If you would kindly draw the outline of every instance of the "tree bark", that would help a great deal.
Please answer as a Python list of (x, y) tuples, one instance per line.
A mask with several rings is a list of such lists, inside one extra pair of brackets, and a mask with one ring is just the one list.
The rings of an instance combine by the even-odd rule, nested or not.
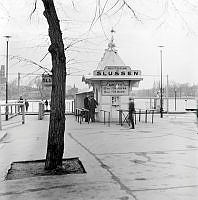
[(46, 158), (45, 165), (45, 169), (50, 170), (55, 169), (62, 166), (62, 159), (64, 151), (64, 143), (65, 121), (65, 93), (66, 71), (66, 59), (64, 51), (64, 46), (59, 21), (54, 4), (53, 0), (42, 0), (45, 9), (44, 12), (44, 16), (46, 17), (49, 27), (49, 35), (51, 43), (50, 47), (48, 49), (51, 55), (52, 61), (52, 83), (51, 100), (51, 104), (50, 121), (48, 133), (48, 141)]

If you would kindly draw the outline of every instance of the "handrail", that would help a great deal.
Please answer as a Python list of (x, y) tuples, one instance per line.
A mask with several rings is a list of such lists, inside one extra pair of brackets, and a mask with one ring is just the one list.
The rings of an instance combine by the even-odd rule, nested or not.
[[(145, 123), (147, 123), (148, 119), (148, 114), (151, 114), (151, 122), (153, 123), (154, 118), (154, 114), (156, 110), (157, 109), (144, 109), (146, 110), (142, 109), (136, 109), (134, 113), (135, 115), (135, 125), (136, 123), (136, 118), (137, 116), (136, 117), (137, 113), (139, 116), (139, 123), (141, 120), (141, 115), (144, 114), (145, 114)], [(119, 113), (119, 124), (122, 126), (125, 121), (128, 123), (128, 118), (127, 120), (128, 115), (125, 116), (124, 114), (124, 120), (122, 120), (122, 116), (124, 112), (129, 112), (129, 110), (127, 109), (119, 109), (117, 110)]]
[(110, 111), (108, 111), (101, 109), (103, 110), (99, 110), (103, 112), (104, 112), (104, 125), (106, 122), (105, 113), (108, 113), (108, 126), (110, 126)]
[[(2, 123), (1, 114), (2, 106), (7, 106), (5, 107), (11, 106), (12, 107), (13, 105), (16, 106), (21, 106), (22, 120), (22, 124), (26, 123), (25, 122), (25, 104), (23, 103), (9, 103), (5, 104), (0, 104), (0, 130), (2, 130)], [(10, 118), (19, 114), (19, 109), (18, 112), (16, 112), (17, 110), (15, 106), (15, 110), (16, 113), (12, 116)], [(11, 108), (11, 113), (12, 111), (12, 110)]]
[(82, 112), (87, 112), (88, 114), (88, 124), (89, 122), (89, 110), (84, 108), (75, 108), (76, 111), (75, 112), (76, 120), (81, 124), (83, 120), (83, 117)]

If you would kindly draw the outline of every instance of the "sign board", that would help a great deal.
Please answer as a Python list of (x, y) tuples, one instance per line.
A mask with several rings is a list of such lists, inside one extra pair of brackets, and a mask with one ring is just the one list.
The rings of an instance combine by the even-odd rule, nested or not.
[(141, 71), (139, 70), (130, 70), (132, 69), (128, 66), (107, 66), (103, 69), (105, 70), (94, 70), (93, 75), (96, 76), (139, 76), (141, 75)]
[(101, 88), (102, 86), (102, 95), (107, 96), (128, 96), (129, 94), (129, 82), (127, 81), (102, 81)]
[(42, 74), (42, 82), (43, 86), (49, 87), (52, 86), (52, 75), (48, 74)]

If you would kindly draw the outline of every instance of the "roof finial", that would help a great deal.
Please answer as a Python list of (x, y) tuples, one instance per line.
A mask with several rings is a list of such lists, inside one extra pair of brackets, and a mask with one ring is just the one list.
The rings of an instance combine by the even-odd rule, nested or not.
[(114, 39), (113, 33), (114, 35), (115, 31), (112, 26), (111, 33), (111, 39), (112, 43)]
[(111, 40), (108, 45), (108, 50), (115, 51), (117, 51), (115, 49), (114, 38), (113, 33), (114, 35), (115, 31), (112, 26), (111, 33)]

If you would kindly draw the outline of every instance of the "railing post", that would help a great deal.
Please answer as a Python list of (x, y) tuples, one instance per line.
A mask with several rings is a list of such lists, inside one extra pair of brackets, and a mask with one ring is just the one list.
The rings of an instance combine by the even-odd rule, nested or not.
[(108, 112), (108, 125), (110, 128), (110, 112)]
[(25, 122), (25, 105), (23, 103), (22, 108), (22, 124), (26, 123)]
[(154, 109), (152, 112), (152, 122), (153, 124), (154, 113)]
[(141, 109), (139, 109), (139, 123), (141, 119)]
[(136, 123), (136, 111), (134, 112), (135, 116), (135, 125)]
[(1, 105), (0, 107), (0, 130), (2, 130), (2, 126), (1, 113)]
[(145, 112), (145, 123), (147, 123), (147, 109)]
[(72, 101), (72, 113), (74, 113), (74, 101)]
[(75, 109), (75, 116), (77, 122), (77, 109)]
[(79, 113), (81, 114), (79, 114), (80, 116), (80, 125), (82, 122), (82, 111), (81, 109)]
[(105, 111), (103, 111), (104, 113), (104, 125), (105, 123)]
[(77, 109), (77, 120), (79, 123), (79, 109)]

